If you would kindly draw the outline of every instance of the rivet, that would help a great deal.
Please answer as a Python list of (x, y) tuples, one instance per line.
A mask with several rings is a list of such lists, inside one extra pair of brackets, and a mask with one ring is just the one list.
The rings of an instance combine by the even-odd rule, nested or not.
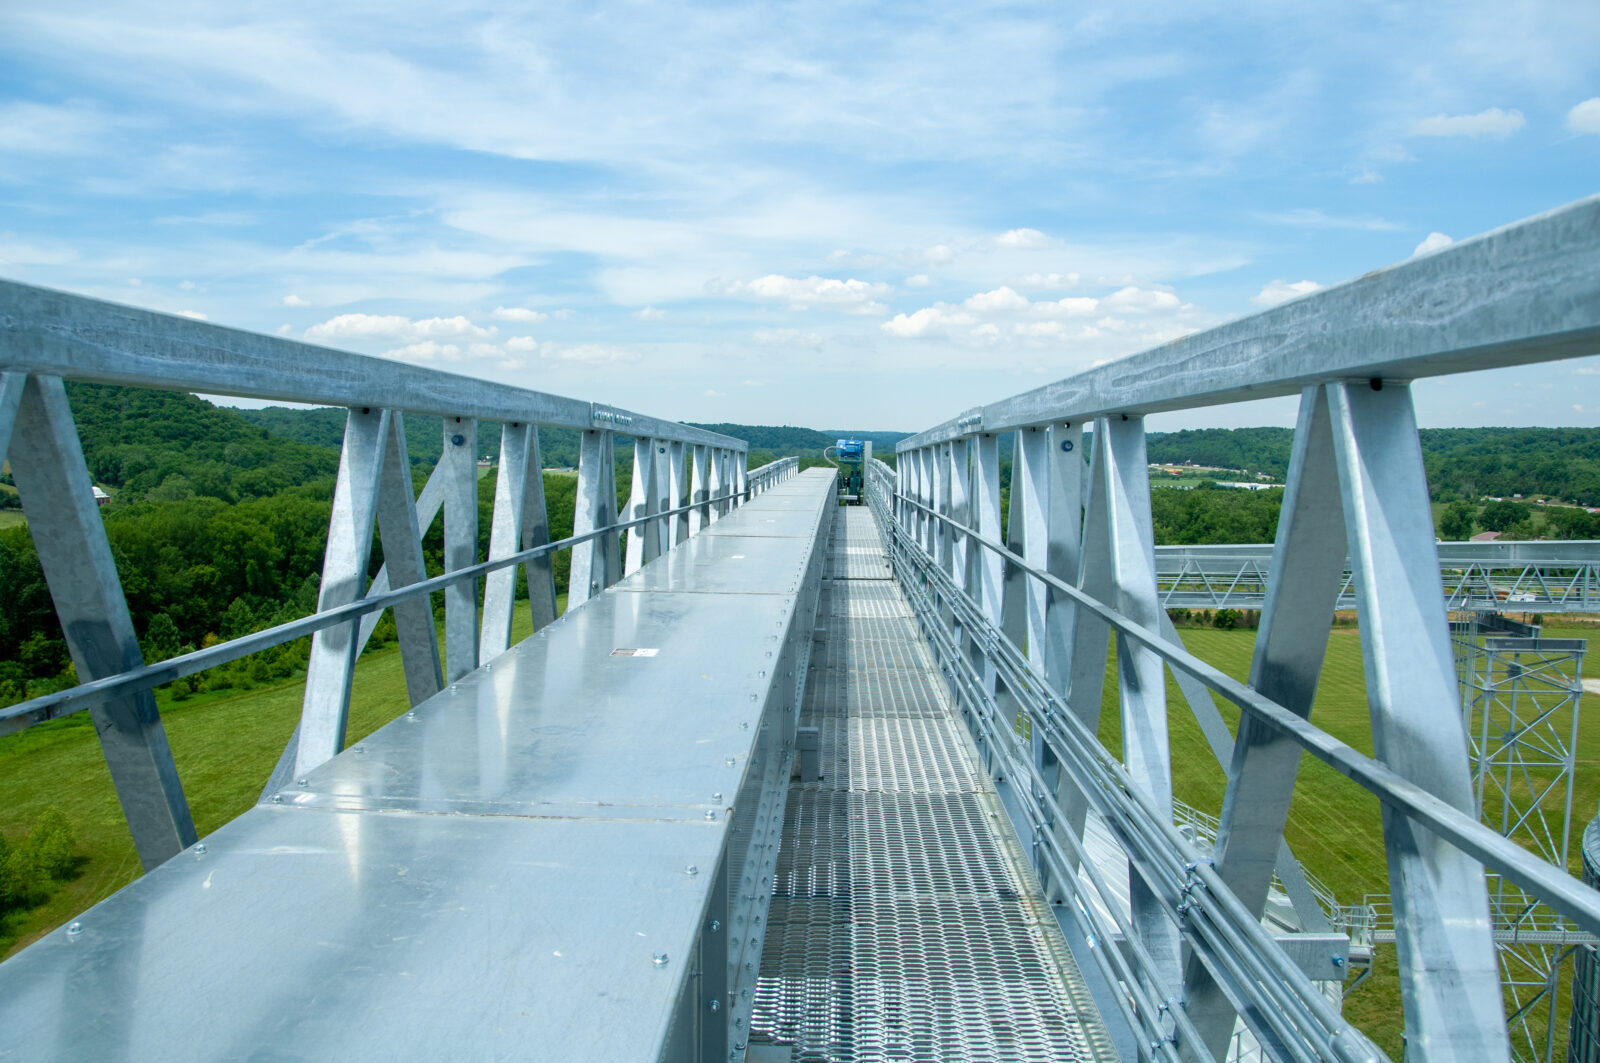
[(82, 932), (83, 928), (80, 922), (74, 921), (67, 926), (67, 934), (70, 936), (79, 936)]
[(720, 802), (723, 796), (721, 792), (714, 792), (712, 796), (712, 800)]
[(195, 853), (199, 854), (203, 854), (207, 852), (207, 845), (203, 842), (199, 842), (194, 848)]
[(698, 874), (698, 870), (697, 866), (691, 864), (686, 867), (685, 870), (686, 875), (691, 876), (695, 876)]
[(653, 965), (659, 968), (664, 967), (668, 964), (669, 958), (667, 953), (658, 951), (653, 954), (652, 959)]
[(705, 813), (705, 819), (714, 821), (716, 818), (716, 814), (715, 810), (707, 810)]
[(736, 758), (730, 756), (725, 759), (725, 764), (729, 767), (734, 767), (736, 764)]
[(748, 730), (749, 726), (748, 720), (740, 723), (741, 730)]
[(356, 754), (364, 754), (365, 751), (363, 746), (358, 746), (353, 749)]
[(720, 1010), (721, 1004), (719, 1000), (715, 999), (708, 1002), (708, 1009), (715, 1012)]
[(722, 925), (720, 920), (713, 919), (709, 926), (710, 932), (716, 932), (720, 930)]
[(279, 804), (283, 803), (283, 795), (280, 793), (275, 793), (272, 798), (272, 803)]
[(404, 717), (409, 721), (414, 721), (417, 719), (417, 715), (415, 711), (408, 711)]
[(301, 778), (296, 781), (297, 785), (303, 788), (308, 785), (306, 778)]

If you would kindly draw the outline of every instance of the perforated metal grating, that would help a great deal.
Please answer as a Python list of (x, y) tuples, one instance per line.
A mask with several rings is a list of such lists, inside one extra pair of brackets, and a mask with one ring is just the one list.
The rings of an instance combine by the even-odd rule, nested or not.
[(862, 550), (883, 551), (869, 511), (847, 507), (833, 534), (834, 563), (800, 723), (819, 728), (821, 778), (791, 784), (751, 1028), (751, 1041), (791, 1045), (794, 1061), (1035, 1060), (1116, 1058), (1048, 909), (1000, 817), (999, 802), (973, 754), (964, 727), (952, 714), (938, 673), (895, 583), (878, 577), (854, 577)]

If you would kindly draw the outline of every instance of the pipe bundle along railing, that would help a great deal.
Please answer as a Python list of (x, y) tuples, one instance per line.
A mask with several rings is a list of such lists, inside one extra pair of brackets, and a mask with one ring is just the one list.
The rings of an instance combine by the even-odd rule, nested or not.
[[(0, 452), (8, 461), (73, 663), (84, 684), (0, 709), (0, 734), (82, 709), (90, 711), (141, 862), (148, 870), (195, 842), (196, 833), (152, 692), (155, 686), (311, 634), (302, 719), (264, 792), (270, 793), (343, 749), (356, 659), (385, 609), (393, 609), (410, 704), (416, 705), (509, 648), (518, 565), (524, 568), (534, 629), (557, 619), (553, 555), (570, 548), (569, 611), (798, 469), (795, 457), (747, 471), (744, 440), (612, 407), (310, 345), (0, 280)], [(144, 664), (62, 382), (66, 379), (345, 407), (347, 414), (316, 614), (169, 660)], [(573, 535), (550, 542), (538, 440), (539, 426), (578, 429), (581, 434)], [(501, 423), (498, 472), (487, 558), (478, 558), (477, 422)], [(443, 417), (443, 453), (420, 495), (414, 497), (403, 419), (407, 411)], [(633, 441), (631, 498), (618, 514), (614, 448), (619, 435)], [(443, 512), (444, 574), (427, 578), (421, 540)], [(444, 592), (445, 644), (441, 655), (429, 594)], [(369, 583), (369, 557), (376, 530), (385, 564)]]
[[(1121, 1016), (1141, 1058), (1220, 1058), (1240, 1017), (1272, 1058), (1369, 1059), (1382, 1054), (1343, 1020), (1314, 983), (1341, 978), (1343, 955), (1283, 949), (1259, 924), (1275, 869), (1310, 931), (1326, 930), (1282, 838), (1302, 751), (1311, 753), (1380, 798), (1409, 1050), (1426, 1059), (1507, 1059), (1509, 1052), (1483, 867), (1498, 872), (1590, 932), (1600, 931), (1600, 894), (1477, 822), (1438, 557), (1411, 392), (1412, 379), (1600, 353), (1600, 197), (1595, 197), (959, 416), (898, 444), (896, 469), (873, 465), (870, 498), (891, 537), (894, 562), (1036, 862), (1043, 884), (1111, 987), (1101, 1010)], [(1148, 414), (1298, 393), (1301, 407), (1248, 685), (1188, 654), (1164, 613), (1152, 529), (1144, 420)], [(1364, 756), (1308, 719), (1348, 558), (1353, 572), (1375, 756)], [(1174, 823), (1165, 673), (1170, 668), (1228, 778), (1214, 849), (1202, 854)], [(1081, 832), (1092, 807), (1127, 850), (1129, 916), (1093, 899), (1116, 892), (1085, 858)], [(1110, 636), (1115, 635), (1122, 756), (1112, 756), (1096, 739)], [(1014, 447), (1008, 520), (1002, 525), (999, 463), (1002, 434)], [(1221, 721), (1212, 693), (1240, 707), (1237, 735)]]

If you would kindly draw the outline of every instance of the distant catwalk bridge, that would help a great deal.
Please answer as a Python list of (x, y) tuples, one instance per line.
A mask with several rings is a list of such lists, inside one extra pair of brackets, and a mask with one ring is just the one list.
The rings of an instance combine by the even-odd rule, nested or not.
[[(744, 442), (641, 414), (0, 281), (0, 437), (82, 686), (0, 710), (0, 733), (89, 710), (146, 875), (0, 966), (0, 1059), (1043, 1060), (1382, 1059), (1380, 1050), (1341, 1016), (1341, 994), (1382, 943), (1395, 944), (1408, 1055), (1430, 1060), (1545, 1058), (1496, 949), (1520, 934), (1593, 959), (1600, 899), (1553, 855), (1530, 849), (1484, 821), (1500, 738), (1535, 722), (1489, 723), (1503, 680), (1524, 685), (1553, 651), (1528, 632), (1495, 627), (1462, 666), (1451, 639), (1480, 637), (1460, 614), (1594, 609), (1596, 544), (1436, 545), (1412, 401), (1413, 379), (1600, 352), (1600, 197), (958, 416), (900, 443), (894, 464), (870, 461), (866, 507), (838, 507), (832, 469), (799, 471), (793, 458), (748, 471)], [(71, 379), (348, 408), (316, 614), (157, 664), (143, 663), (62, 383)], [(1144, 424), (1150, 414), (1289, 394), (1301, 402), (1277, 539), (1271, 547), (1154, 548)], [(311, 634), (302, 720), (255, 808), (199, 840), (151, 690), (155, 686)], [(1379, 800), (1391, 896), (1341, 905), (1282, 840), (1304, 753)], [(1325, 733), (1310, 712), (1336, 609), (1358, 611), (1373, 756)], [(409, 698), (389, 725), (347, 749), (345, 730), (357, 655), (386, 609), (397, 626)], [(1248, 683), (1187, 652), (1167, 608), (1260, 609)], [(578, 429), (582, 444), (573, 534), (552, 541), (543, 495), (538, 428)], [(1172, 760), (1214, 754), (1227, 791), (1214, 818), (1173, 801)], [(483, 423), (498, 424), (498, 474), (487, 556), (478, 556), (476, 457)], [(442, 415), (443, 457), (414, 496), (403, 418)], [(1210, 751), (1169, 749), (1168, 673), (1205, 733)], [(1112, 648), (1119, 754), (1097, 739)], [(421, 541), (443, 519), (444, 573), (428, 575)], [(1572, 1045), (1594, 1052), (1593, 1003), (1578, 1002)], [(570, 553), (570, 598), (558, 618), (553, 561)], [(632, 452), (631, 496), (617, 507), (616, 460)], [(516, 608), (530, 609), (535, 634), (511, 645)], [(1001, 453), (1011, 456), (1009, 511), (1002, 520)], [(1492, 695), (1462, 706), (1464, 676)], [(444, 598), (442, 646), (429, 595)]]

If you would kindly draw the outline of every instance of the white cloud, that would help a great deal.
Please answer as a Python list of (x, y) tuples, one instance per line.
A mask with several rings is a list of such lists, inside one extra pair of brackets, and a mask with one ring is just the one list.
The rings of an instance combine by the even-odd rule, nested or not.
[(565, 362), (596, 365), (639, 362), (641, 356), (639, 352), (630, 349), (606, 344), (586, 343), (573, 345), (544, 344), (540, 351), (540, 357)]
[(822, 344), (822, 337), (817, 332), (806, 332), (796, 329), (772, 329), (770, 330), (757, 330), (751, 334), (754, 342), (766, 346), (785, 346), (815, 348)]
[(207, 315), (201, 312), (192, 309), (178, 310), (178, 315), (201, 321), (207, 320)]
[(995, 290), (976, 294), (965, 300), (964, 304), (967, 308), (981, 313), (995, 311), (1019, 310), (1026, 309), (1029, 305), (1029, 300), (1010, 288), (1003, 286)]
[(935, 265), (947, 263), (953, 260), (955, 256), (953, 249), (946, 245), (940, 244), (928, 248), (920, 254), (922, 261)]
[(1009, 248), (1039, 248), (1049, 246), (1052, 241), (1047, 235), (1038, 230), (1030, 228), (1018, 228), (1006, 232), (995, 238), (996, 245)]
[(712, 398), (720, 398), (725, 397), (725, 393), (714, 389), (706, 389), (703, 393), (705, 397)]
[(1568, 113), (1566, 121), (1568, 128), (1575, 133), (1600, 135), (1600, 97), (1593, 97), (1577, 104)]
[(931, 284), (930, 278), (925, 274), (917, 274), (906, 277), (904, 283), (908, 288), (925, 287)]
[(1102, 302), (1105, 306), (1126, 312), (1141, 313), (1176, 310), (1181, 306), (1180, 301), (1173, 292), (1160, 289), (1145, 289), (1130, 285), (1119, 290), (1104, 298)]
[(828, 263), (833, 266), (856, 269), (873, 269), (883, 266), (887, 260), (880, 255), (864, 253), (841, 249), (831, 252), (827, 257)]
[(745, 296), (787, 304), (791, 309), (802, 310), (817, 306), (853, 313), (883, 313), (886, 308), (877, 300), (893, 293), (891, 285), (852, 279), (842, 280), (817, 276), (798, 278), (770, 274), (750, 281), (723, 285), (721, 289), (725, 294)]
[(1393, 231), (1402, 227), (1397, 223), (1381, 218), (1361, 216), (1342, 216), (1330, 215), (1318, 209), (1302, 208), (1287, 211), (1258, 213), (1254, 215), (1263, 221), (1272, 223), (1316, 228), (1345, 229), (1364, 231)]
[(67, 155), (91, 153), (102, 147), (109, 130), (109, 124), (101, 114), (89, 106), (76, 102), (58, 106), (20, 101), (0, 106), (0, 143), (4, 144), (8, 153), (26, 153)]
[(1429, 253), (1451, 245), (1453, 241), (1451, 237), (1439, 232), (1431, 232), (1428, 236), (1417, 245), (1412, 254), (1413, 257)]
[(1384, 181), (1382, 174), (1369, 167), (1364, 167), (1350, 179), (1352, 184), (1378, 184)]
[[(1198, 320), (1196, 309), (1165, 288), (1128, 285), (1104, 297), (1070, 296), (1055, 300), (1031, 301), (1007, 286), (975, 294), (959, 304), (941, 302), (909, 313), (901, 313), (880, 324), (881, 331), (902, 338), (943, 338), (971, 346), (985, 346), (1010, 338), (1032, 343), (1056, 343), (1113, 342), (1121, 353), (1170, 339), (1192, 330), (1189, 324), (1173, 323), (1173, 319)], [(1117, 314), (1156, 319), (1152, 324), (1137, 324)]]
[(1251, 297), (1251, 302), (1261, 306), (1274, 306), (1319, 289), (1322, 285), (1310, 280), (1303, 280), (1296, 282), (1286, 282), (1280, 279), (1275, 279), (1265, 284), (1257, 295)]
[(535, 323), (545, 321), (549, 315), (539, 311), (522, 307), (513, 307), (498, 306), (489, 314), (494, 320), (508, 321), (522, 323)]
[(281, 301), (283, 306), (297, 308), (305, 308), (311, 305), (308, 301), (296, 294), (291, 293), (283, 297)]
[(903, 337), (914, 337), (923, 335), (934, 329), (944, 329), (975, 324), (977, 319), (972, 315), (950, 308), (946, 303), (933, 307), (922, 308), (910, 314), (901, 313), (879, 326), (884, 332)]
[(287, 322), (279, 326), (276, 331), (278, 335), (288, 336), (293, 330), (293, 326)]
[(428, 318), (414, 321), (400, 315), (376, 315), (361, 313), (350, 313), (337, 316), (307, 329), (304, 338), (316, 342), (357, 341), (373, 340), (417, 344), (425, 341), (482, 339), (494, 336), (498, 330), (493, 326), (479, 327), (463, 316)]
[(1036, 289), (1057, 290), (1078, 286), (1081, 278), (1079, 273), (1075, 272), (1062, 273), (1052, 272), (1050, 273), (1030, 273), (1020, 279), (1019, 284), (1024, 287)]
[(657, 308), (651, 306), (647, 306), (635, 312), (632, 316), (637, 319), (643, 321), (657, 321), (661, 320), (666, 316), (666, 312)]
[(509, 351), (537, 352), (541, 345), (539, 341), (532, 337), (526, 336), (517, 336), (506, 339), (504, 346)]
[(1505, 137), (1523, 128), (1527, 123), (1521, 111), (1513, 109), (1508, 111), (1494, 106), (1476, 114), (1450, 116), (1442, 114), (1414, 122), (1411, 130), (1414, 135), (1437, 137), (1470, 136), (1490, 136)]

